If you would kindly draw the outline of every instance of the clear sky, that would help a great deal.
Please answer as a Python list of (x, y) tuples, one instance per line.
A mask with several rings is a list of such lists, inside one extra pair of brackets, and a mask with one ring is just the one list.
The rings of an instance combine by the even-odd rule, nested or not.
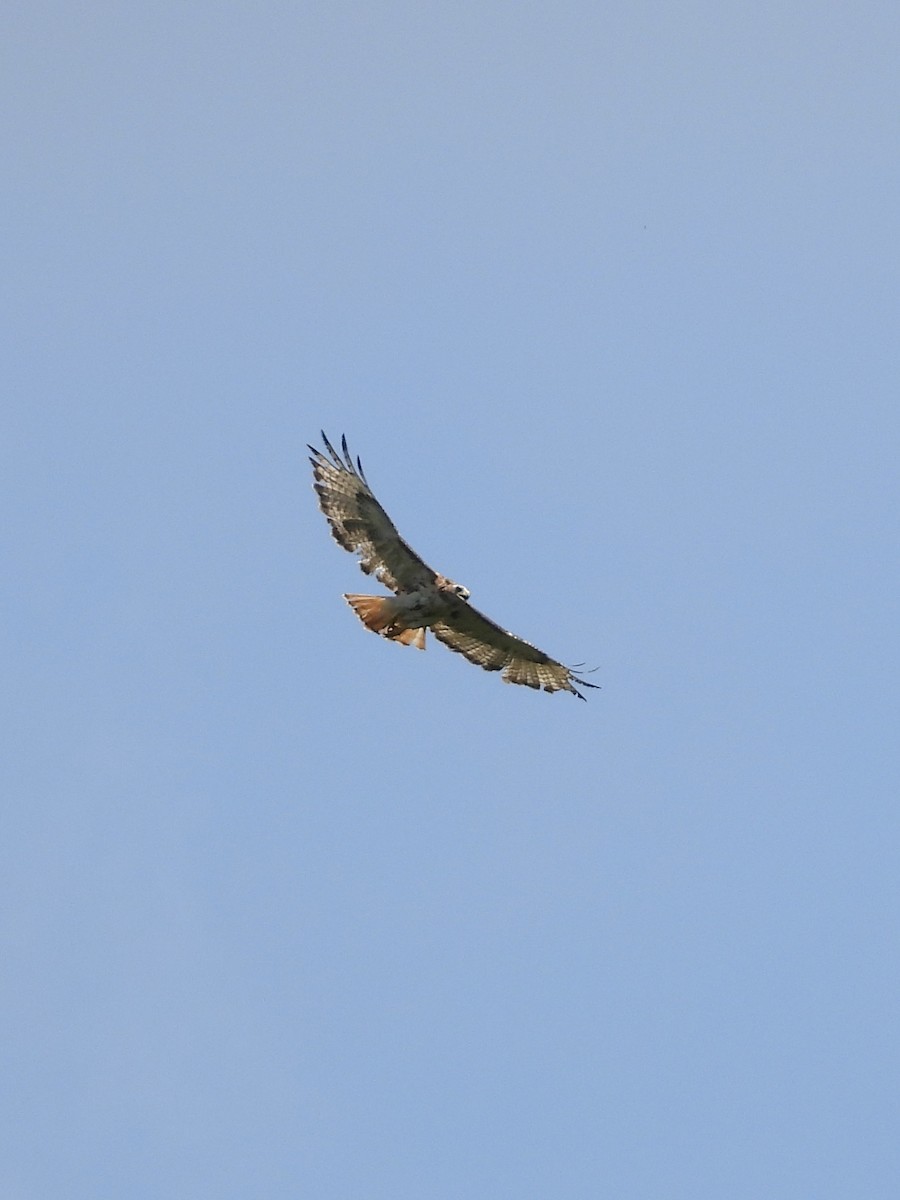
[[(49, 3), (9, 4), (3, 18), (3, 435), (2, 722), (0, 1192), (4, 1200), (235, 1200), (307, 1197), (323, 1200), (895, 1200), (900, 1193), (900, 870), (898, 656), (900, 377), (900, 17), (896, 3), (468, 3)], [(467, 585), (478, 608), (561, 659), (599, 667), (588, 703), (507, 686), (433, 642), (424, 655), (367, 634), (340, 595), (374, 589), (330, 538), (314, 500), (304, 445), (322, 429), (347, 436), (399, 530), (431, 565)]]

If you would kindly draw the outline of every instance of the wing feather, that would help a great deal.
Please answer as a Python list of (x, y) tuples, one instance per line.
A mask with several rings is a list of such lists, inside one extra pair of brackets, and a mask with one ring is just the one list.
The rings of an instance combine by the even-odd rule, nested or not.
[(333, 538), (345, 549), (359, 555), (361, 568), (365, 574), (372, 574), (395, 593), (414, 590), (435, 580), (436, 574), (400, 536), (392, 522), (370, 489), (358, 457), (354, 463), (344, 436), (341, 443), (342, 456), (337, 452), (323, 432), (322, 436), (328, 455), (309, 445), (320, 508), (328, 521)]
[(575, 685), (592, 688), (598, 687), (581, 678), (577, 671), (558, 662), (534, 646), (504, 629), (466, 602), (460, 601), (447, 621), (432, 625), (432, 631), (437, 639), (475, 664), (488, 671), (502, 671), (503, 681), (552, 692), (566, 690), (584, 700), (585, 698)]

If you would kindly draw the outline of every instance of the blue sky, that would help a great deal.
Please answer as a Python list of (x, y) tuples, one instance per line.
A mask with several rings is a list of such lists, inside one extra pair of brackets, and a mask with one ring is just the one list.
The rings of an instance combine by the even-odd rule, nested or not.
[[(318, 1200), (888, 1198), (900, 1189), (897, 510), (900, 22), (895, 5), (369, 3), (13, 5), (4, 16), (4, 392), (3, 769), (0, 1192), (11, 1200), (310, 1196)], [(433, 643), (423, 655), (366, 634), (340, 597), (367, 582), (328, 535), (311, 488), (305, 446), (322, 429), (347, 438), (400, 531), (433, 567), (468, 585), (478, 608), (565, 661), (599, 666), (589, 704), (504, 685)]]

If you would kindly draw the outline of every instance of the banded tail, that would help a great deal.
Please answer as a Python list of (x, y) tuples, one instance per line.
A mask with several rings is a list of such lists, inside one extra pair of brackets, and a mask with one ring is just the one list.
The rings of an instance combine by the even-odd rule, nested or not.
[(395, 626), (394, 621), (397, 615), (397, 606), (393, 597), (350, 594), (345, 594), (344, 597), (367, 628), (389, 639), (424, 650), (426, 641), (426, 632), (424, 628), (415, 628), (411, 629)]

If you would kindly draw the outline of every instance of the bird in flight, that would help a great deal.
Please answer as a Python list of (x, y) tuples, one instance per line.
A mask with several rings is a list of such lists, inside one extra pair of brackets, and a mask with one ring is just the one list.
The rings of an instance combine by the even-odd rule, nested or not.
[(347, 601), (368, 629), (392, 641), (425, 650), (426, 628), (440, 641), (486, 671), (502, 671), (503, 681), (552, 692), (563, 690), (585, 700), (578, 687), (598, 687), (580, 677), (578, 669), (562, 665), (534, 646), (497, 625), (469, 603), (469, 590), (431, 569), (402, 538), (369, 487), (359, 457), (352, 459), (344, 436), (340, 456), (323, 432), (322, 437), (327, 453), (309, 445), (319, 505), (330, 526), (332, 536), (344, 549), (359, 555), (362, 572), (373, 575), (395, 594), (391, 596), (344, 594)]

